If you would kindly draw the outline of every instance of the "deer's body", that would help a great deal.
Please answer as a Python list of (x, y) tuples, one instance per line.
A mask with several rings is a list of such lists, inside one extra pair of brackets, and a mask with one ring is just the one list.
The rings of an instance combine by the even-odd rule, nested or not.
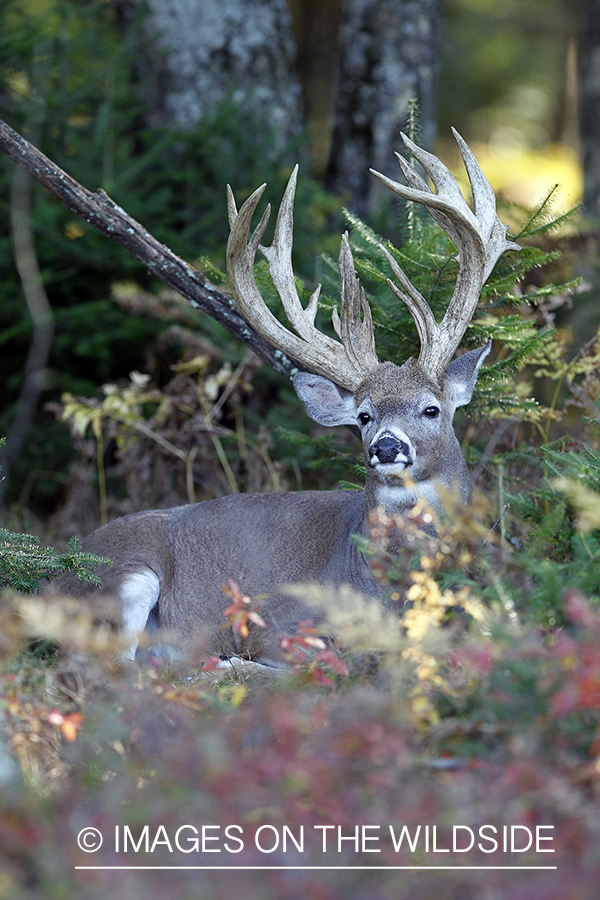
[[(294, 386), (310, 417), (324, 426), (351, 425), (360, 428), (367, 474), (364, 491), (346, 491), (237, 495), (171, 510), (143, 512), (118, 519), (96, 531), (83, 544), (85, 550), (111, 558), (115, 564), (100, 571), (104, 590), (118, 599), (133, 658), (140, 633), (151, 620), (182, 635), (204, 632), (213, 651), (226, 655), (243, 655), (262, 662), (276, 661), (280, 653), (277, 635), (292, 631), (299, 621), (316, 613), (285, 592), (285, 585), (314, 582), (337, 587), (346, 584), (367, 595), (378, 596), (379, 588), (351, 536), (365, 533), (368, 512), (379, 505), (390, 515), (413, 508), (418, 496), (439, 509), (438, 485), (469, 500), (472, 484), (451, 422), (457, 407), (469, 403), (480, 367), (492, 343), (451, 360), (477, 305), (482, 284), (502, 251), (514, 246), (505, 240), (506, 229), (496, 217), (494, 195), (462, 139), (458, 139), (474, 193), (475, 215), (466, 204), (451, 173), (435, 158), (404, 140), (431, 176), (438, 193), (433, 193), (414, 170), (400, 159), (410, 189), (380, 176), (398, 195), (425, 205), (458, 247), (461, 270), (445, 319), (438, 326), (424, 298), (412, 286), (389, 251), (382, 248), (403, 291), (390, 281), (390, 286), (412, 311), (421, 340), (421, 355), (398, 366), (377, 359), (369, 307), (357, 281), (346, 235), (340, 253), (341, 319), (335, 313), (333, 322), (341, 343), (318, 332), (314, 325), (318, 289), (305, 309), (298, 300), (291, 267), (292, 208), (295, 172), (282, 202), (271, 247), (260, 246), (266, 215), (248, 242), (249, 224), (263, 189), (256, 191), (238, 212), (231, 195), (229, 205), (231, 232), (228, 248), (228, 275), (238, 306), (257, 331), (309, 369), (294, 376)], [(223, 629), (223, 611), (228, 604), (220, 585), (233, 577), (244, 593), (261, 602), (267, 628), (252, 627), (246, 640)], [(254, 256), (259, 248), (268, 260), (270, 273), (296, 335), (280, 324), (263, 302), (254, 279)], [(87, 589), (70, 585), (81, 594)]]
[[(370, 596), (378, 593), (367, 563), (350, 538), (361, 530), (365, 517), (364, 491), (302, 492), (235, 495), (168, 510), (142, 512), (117, 519), (94, 532), (83, 544), (86, 551), (106, 554), (115, 560), (113, 566), (104, 566), (98, 571), (106, 592), (120, 599), (125, 630), (133, 634), (143, 630), (152, 611), (154, 624), (184, 636), (192, 634), (205, 635), (208, 648), (214, 654), (246, 657), (267, 663), (281, 656), (277, 634), (291, 633), (302, 618), (316, 618), (316, 609), (303, 605), (282, 590), (285, 584), (310, 582), (339, 587), (345, 583)], [(223, 612), (230, 602), (220, 588), (232, 576), (246, 594), (258, 602), (268, 628), (252, 626), (246, 640), (224, 627)], [(298, 534), (308, 536), (299, 543)]]
[[(316, 611), (285, 592), (286, 584), (316, 583), (338, 587), (345, 583), (369, 597), (381, 593), (365, 559), (353, 540), (353, 535), (365, 535), (367, 514), (378, 505), (391, 515), (414, 507), (417, 494), (437, 507), (436, 484), (459, 492), (466, 502), (471, 494), (471, 482), (451, 423), (456, 405), (468, 401), (478, 368), (488, 347), (467, 354), (449, 365), (442, 389), (425, 377), (413, 359), (399, 367), (386, 362), (365, 378), (354, 395), (318, 375), (298, 374), (294, 386), (311, 416), (325, 425), (353, 424), (361, 427), (367, 476), (364, 491), (341, 490), (235, 495), (161, 511), (146, 511), (119, 518), (98, 529), (83, 542), (83, 550), (112, 558), (113, 564), (99, 570), (105, 592), (119, 599), (125, 631), (133, 637), (130, 655), (135, 656), (136, 634), (142, 631), (151, 616), (154, 624), (182, 635), (205, 633), (211, 652), (273, 662), (280, 656), (278, 634), (288, 634), (304, 618), (319, 619)], [(251, 627), (246, 640), (222, 628), (227, 600), (220, 586), (233, 577), (245, 594), (258, 601), (268, 628)], [(62, 586), (82, 595), (90, 589), (64, 579)], [(411, 479), (409, 488), (403, 483), (406, 474)]]

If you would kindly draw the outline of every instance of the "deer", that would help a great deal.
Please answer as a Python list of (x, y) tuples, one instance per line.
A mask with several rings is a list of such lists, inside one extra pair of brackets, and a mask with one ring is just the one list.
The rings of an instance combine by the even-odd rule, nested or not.
[[(439, 159), (402, 134), (407, 151), (422, 165), (435, 190), (401, 154), (396, 154), (406, 185), (369, 170), (398, 197), (423, 205), (455, 245), (460, 269), (449, 305), (439, 325), (423, 295), (414, 287), (390, 251), (381, 246), (392, 273), (388, 286), (410, 311), (420, 337), (420, 354), (399, 365), (377, 358), (371, 311), (356, 273), (347, 232), (342, 237), (339, 257), (340, 313), (333, 309), (332, 322), (337, 340), (316, 328), (320, 284), (304, 308), (298, 294), (292, 267), (293, 208), (298, 166), (294, 169), (281, 202), (270, 247), (261, 243), (270, 214), (269, 205), (251, 235), (251, 222), (266, 185), (260, 186), (238, 210), (231, 187), (226, 188), (230, 233), (227, 248), (227, 270), (232, 295), (246, 322), (276, 348), (299, 364), (292, 383), (309, 417), (322, 426), (354, 425), (360, 432), (366, 470), (364, 489), (236, 494), (174, 508), (136, 512), (111, 521), (83, 540), (83, 549), (113, 561), (98, 568), (103, 593), (118, 600), (129, 658), (134, 660), (141, 633), (153, 623), (182, 636), (204, 633), (210, 650), (224, 659), (249, 659), (269, 668), (281, 665), (280, 635), (292, 632), (301, 620), (315, 617), (315, 610), (285, 590), (286, 586), (311, 583), (338, 588), (345, 584), (369, 598), (381, 597), (381, 589), (354, 537), (366, 534), (368, 515), (379, 506), (389, 515), (406, 513), (421, 499), (439, 512), (441, 490), (454, 491), (466, 505), (473, 487), (453, 425), (454, 410), (470, 402), (481, 366), (490, 351), (491, 342), (453, 358), (478, 305), (482, 287), (503, 251), (521, 249), (507, 238), (507, 227), (498, 220), (495, 195), (466, 142), (453, 130), (471, 186), (473, 210), (466, 201), (454, 176)], [(221, 588), (232, 577), (246, 596), (262, 599), (260, 610), (267, 626), (250, 625), (247, 637), (223, 629), (223, 614), (228, 602)], [(263, 254), (292, 332), (269, 310), (257, 286), (254, 269), (257, 250)], [(91, 591), (90, 586), (71, 582), (68, 590), (77, 597)]]

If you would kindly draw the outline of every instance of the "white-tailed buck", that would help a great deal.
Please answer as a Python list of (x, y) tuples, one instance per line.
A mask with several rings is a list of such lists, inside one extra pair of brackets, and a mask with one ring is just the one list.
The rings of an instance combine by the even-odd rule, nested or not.
[[(112, 559), (114, 564), (99, 571), (105, 592), (118, 598), (132, 658), (149, 619), (184, 636), (198, 631), (209, 635), (212, 651), (227, 656), (241, 656), (267, 663), (281, 656), (277, 634), (287, 632), (315, 612), (285, 593), (286, 583), (348, 584), (369, 596), (380, 593), (366, 561), (351, 538), (364, 532), (368, 512), (378, 505), (391, 514), (412, 508), (418, 495), (438, 507), (437, 484), (469, 500), (472, 485), (452, 424), (455, 409), (470, 402), (479, 369), (492, 343), (452, 359), (477, 306), (481, 289), (503, 250), (520, 248), (506, 239), (506, 229), (497, 218), (495, 196), (466, 143), (455, 133), (472, 188), (474, 211), (467, 204), (454, 177), (440, 161), (403, 136), (404, 143), (432, 180), (435, 192), (401, 156), (397, 156), (408, 187), (373, 173), (399, 197), (424, 205), (458, 249), (459, 273), (449, 308), (438, 326), (426, 300), (413, 286), (390, 253), (383, 249), (398, 285), (389, 280), (390, 289), (410, 308), (422, 343), (418, 360), (411, 357), (401, 367), (377, 359), (370, 310), (356, 276), (347, 235), (342, 238), (339, 267), (341, 293), (340, 314), (334, 311), (333, 323), (339, 342), (315, 328), (319, 287), (305, 309), (298, 298), (291, 263), (295, 169), (282, 201), (271, 246), (260, 245), (270, 212), (268, 208), (250, 239), (250, 223), (265, 186), (259, 187), (238, 211), (232, 193), (227, 193), (231, 231), (227, 249), (228, 278), (238, 307), (251, 326), (277, 348), (307, 368), (294, 376), (294, 386), (310, 417), (324, 426), (353, 425), (360, 429), (367, 472), (364, 491), (341, 490), (317, 492), (238, 494), (172, 509), (140, 512), (111, 521), (84, 540), (83, 549)], [(223, 611), (228, 603), (220, 587), (233, 577), (248, 596), (264, 599), (265, 629), (253, 625), (246, 640), (223, 628)], [(260, 294), (253, 273), (257, 249), (266, 257), (271, 277), (294, 334), (271, 314)], [(90, 589), (71, 584), (75, 593)]]

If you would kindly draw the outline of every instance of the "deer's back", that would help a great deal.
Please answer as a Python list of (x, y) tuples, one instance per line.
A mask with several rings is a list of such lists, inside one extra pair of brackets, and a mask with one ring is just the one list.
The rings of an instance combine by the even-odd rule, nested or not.
[[(230, 603), (220, 586), (232, 577), (244, 592), (261, 605), (261, 612), (269, 625), (268, 635), (253, 627), (249, 650), (252, 656), (276, 655), (272, 645), (275, 632), (290, 632), (302, 618), (319, 618), (316, 611), (281, 591), (280, 586), (297, 582), (339, 586), (346, 583), (372, 596), (378, 592), (365, 561), (350, 538), (364, 527), (365, 509), (364, 492), (343, 490), (235, 495), (166, 510), (146, 511), (119, 518), (93, 532), (83, 543), (84, 550), (113, 559), (113, 566), (103, 565), (98, 571), (105, 592), (120, 597), (123, 583), (149, 570), (157, 576), (160, 587), (156, 616), (160, 626), (184, 633), (202, 632), (218, 635), (218, 652), (241, 652), (221, 630), (224, 609)], [(80, 595), (89, 591), (86, 586), (72, 582), (60, 586)]]

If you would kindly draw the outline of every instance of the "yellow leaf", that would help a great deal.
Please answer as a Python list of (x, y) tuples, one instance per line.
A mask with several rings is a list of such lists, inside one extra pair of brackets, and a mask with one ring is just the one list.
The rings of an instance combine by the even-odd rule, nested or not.
[(412, 704), (412, 709), (414, 713), (418, 714), (422, 714), (428, 711), (429, 707), (429, 701), (425, 696), (421, 694), (413, 699)]

